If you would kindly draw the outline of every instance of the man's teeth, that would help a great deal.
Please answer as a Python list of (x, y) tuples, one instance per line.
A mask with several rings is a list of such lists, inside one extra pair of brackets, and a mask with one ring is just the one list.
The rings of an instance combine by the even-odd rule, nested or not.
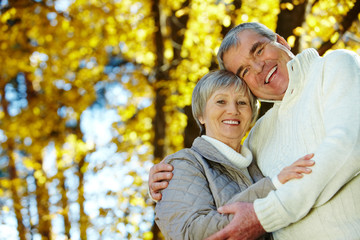
[(238, 124), (241, 122), (237, 121), (227, 120), (222, 122), (226, 123), (224, 124)]
[(265, 82), (266, 83), (268, 83), (270, 78), (275, 71), (277, 70), (277, 66), (276, 66), (272, 69), (271, 70), (266, 77)]

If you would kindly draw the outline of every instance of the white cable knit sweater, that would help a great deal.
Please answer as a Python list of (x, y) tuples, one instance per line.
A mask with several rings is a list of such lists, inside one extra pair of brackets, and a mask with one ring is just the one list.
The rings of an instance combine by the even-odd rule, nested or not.
[(304, 51), (287, 64), (290, 78), (289, 87), (282, 101), (274, 103), (274, 107), (265, 114), (255, 125), (245, 143), (252, 152), (263, 174), (271, 178), (278, 174), (282, 168), (290, 164), (299, 158), (309, 153), (314, 153), (315, 165), (311, 174), (305, 176), (299, 180), (292, 180), (283, 185), (277, 190), (271, 192), (266, 198), (255, 200), (254, 205), (255, 211), (265, 230), (269, 232), (274, 232), (274, 239), (360, 239), (360, 162), (360, 57), (354, 53), (344, 50), (336, 50), (320, 58), (314, 49), (309, 49)]

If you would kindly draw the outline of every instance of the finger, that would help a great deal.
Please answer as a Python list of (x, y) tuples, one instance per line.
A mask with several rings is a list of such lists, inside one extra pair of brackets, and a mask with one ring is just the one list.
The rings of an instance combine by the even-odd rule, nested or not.
[(152, 175), (150, 180), (151, 182), (152, 183), (164, 181), (170, 181), (172, 179), (173, 175), (173, 173), (171, 172), (160, 172), (156, 173)]
[(295, 161), (292, 165), (305, 164), (312, 163), (315, 161), (311, 160), (313, 158), (314, 154), (308, 154), (304, 156)]
[(206, 240), (221, 240), (228, 239), (229, 236), (230, 238), (228, 231), (227, 232), (227, 227), (225, 227), (225, 228), (205, 239)]
[(157, 182), (150, 185), (149, 186), (149, 192), (152, 199), (156, 201), (160, 201), (162, 198), (161, 190), (165, 189), (168, 185), (168, 182)]
[(169, 164), (163, 162), (159, 162), (161, 163), (156, 164), (150, 169), (150, 173), (165, 172), (169, 172), (173, 171), (173, 166)]
[(315, 153), (311, 153), (306, 155), (299, 159), (301, 159), (308, 160), (312, 158), (313, 158), (314, 154)]
[(297, 173), (301, 173), (308, 174), (312, 172), (312, 169), (311, 168), (303, 167), (297, 167), (296, 170)]
[(311, 168), (305, 167), (300, 166), (302, 167), (293, 167), (288, 170), (289, 173), (307, 173), (305, 174), (311, 173), (312, 169), (311, 171)]
[(297, 166), (301, 167), (312, 166), (315, 164), (315, 161), (308, 159), (300, 159), (298, 160), (291, 165), (289, 166)]
[(303, 175), (299, 173), (293, 172), (291, 172), (287, 174), (285, 178), (286, 178), (286, 181), (293, 179), (299, 179), (303, 177)]
[(150, 192), (153, 193), (157, 193), (166, 188), (167, 188), (167, 187), (169, 183), (167, 181), (164, 181), (160, 182), (154, 182), (148, 186), (150, 186)]
[(311, 160), (305, 160), (300, 163), (302, 164), (298, 166), (302, 166), (305, 167), (308, 166), (313, 166), (315, 163), (315, 161)]
[(223, 206), (219, 208), (218, 207), (218, 212), (224, 214), (228, 214), (235, 213), (236, 209), (237, 211), (237, 205), (239, 204), (235, 202), (235, 203), (228, 204)]
[(162, 195), (159, 191), (159, 193), (155, 193), (151, 192), (150, 195), (151, 193), (151, 198), (156, 201), (160, 201), (162, 199)]

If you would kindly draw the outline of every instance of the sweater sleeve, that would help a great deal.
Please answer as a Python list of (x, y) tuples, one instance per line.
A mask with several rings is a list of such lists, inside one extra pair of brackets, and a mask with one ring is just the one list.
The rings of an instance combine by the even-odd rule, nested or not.
[(322, 104), (322, 110), (323, 120), (319, 119), (320, 123), (324, 125), (325, 131), (325, 136), (315, 152), (314, 159), (316, 163), (311, 174), (305, 176), (299, 180), (290, 181), (283, 185), (277, 190), (271, 192), (265, 199), (259, 199), (254, 202), (254, 208), (258, 218), (266, 231), (270, 232), (275, 231), (299, 220), (305, 216), (312, 208), (320, 206), (328, 202), (339, 190), (343, 186), (358, 174), (360, 170), (360, 139), (359, 135), (360, 121), (360, 109), (358, 105), (360, 102), (360, 63), (359, 56), (351, 52), (340, 50), (329, 54), (324, 58), (323, 75), (321, 90), (322, 92), (319, 97)]
[(225, 215), (219, 214), (215, 205), (215, 201), (213, 197), (203, 170), (201, 166), (188, 159), (184, 158), (173, 158), (167, 161), (174, 166), (173, 177), (168, 186), (162, 193), (162, 200), (157, 203), (155, 210), (155, 220), (166, 239), (203, 239), (211, 235), (225, 227), (230, 221), (232, 217)]
[(269, 193), (271, 191), (276, 189), (273, 184), (269, 177), (267, 177), (260, 180), (249, 187), (245, 190), (235, 195), (229, 200), (227, 204), (237, 202), (253, 202), (257, 199), (266, 197)]

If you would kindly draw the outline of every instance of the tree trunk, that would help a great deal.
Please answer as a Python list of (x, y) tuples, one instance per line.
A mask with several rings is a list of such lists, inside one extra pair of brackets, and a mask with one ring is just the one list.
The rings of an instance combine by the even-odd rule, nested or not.
[[(65, 236), (69, 239), (71, 239), (70, 233), (71, 225), (69, 218), (69, 203), (68, 198), (66, 193), (67, 193), (65, 182), (65, 177), (63, 173), (64, 169), (61, 167), (59, 167), (59, 163), (58, 165), (58, 172), (59, 186), (58, 188), (61, 195), (61, 200), (60, 205), (62, 210), (62, 214), (64, 221), (64, 232)], [(58, 155), (57, 157), (57, 163), (58, 163), (62, 160), (61, 159)], [(57, 153), (60, 151), (56, 151)]]
[(194, 139), (200, 135), (200, 130), (192, 114), (192, 110), (191, 106), (187, 106), (184, 108), (184, 112), (188, 118), (187, 121), (187, 125), (185, 129), (184, 140), (184, 147), (188, 148), (191, 147), (194, 140)]
[[(278, 16), (276, 32), (286, 40), (289, 36), (294, 35), (293, 30), (298, 27), (302, 26), (305, 20), (306, 9), (308, 4), (308, 0), (304, 0), (299, 3), (298, 5), (294, 5), (292, 0), (281, 0), (280, 3), (280, 12)], [(292, 51), (295, 55), (299, 52), (300, 48), (299, 41), (299, 36), (295, 36), (296, 38), (294, 46), (292, 47)], [(289, 3), (293, 5), (293, 9), (285, 8), (287, 7), (283, 7), (285, 3)]]
[[(157, 163), (163, 159), (165, 150), (164, 151), (165, 132), (166, 125), (164, 107), (165, 106), (166, 96), (162, 86), (157, 86), (159, 81), (166, 81), (169, 77), (160, 69), (164, 64), (164, 45), (162, 33), (161, 29), (160, 16), (160, 10), (159, 8), (160, 4), (160, 0), (152, 0), (152, 13), (154, 16), (154, 23), (156, 29), (154, 35), (154, 40), (156, 48), (156, 52), (157, 60), (155, 70), (155, 76), (156, 82), (154, 87), (155, 97), (155, 116), (153, 120), (154, 136), (154, 163)], [(153, 237), (154, 240), (161, 239), (158, 227), (155, 222), (152, 227)]]
[(19, 180), (17, 175), (15, 162), (14, 155), (14, 144), (13, 139), (9, 139), (7, 140), (8, 144), (8, 151), (7, 153), (9, 157), (9, 164), (8, 166), (9, 176), (11, 184), (11, 191), (13, 203), (14, 210), (17, 221), (17, 228), (19, 235), (20, 240), (26, 240), (26, 229), (23, 223), (23, 218), (21, 212), (22, 207), (21, 202), (21, 197), (19, 196), (18, 189)]
[(84, 175), (85, 169), (82, 167), (84, 167), (85, 159), (85, 155), (80, 161), (78, 167), (78, 175), (79, 179), (78, 192), (78, 201), (80, 212), (80, 217), (79, 221), (80, 227), (80, 239), (85, 240), (87, 239), (87, 235), (86, 233), (88, 226), (88, 217), (85, 212), (84, 207), (85, 200), (84, 193)]
[[(39, 220), (37, 228), (38, 232), (41, 236), (41, 240), (50, 240), (51, 238), (51, 219), (49, 209), (49, 197), (48, 190), (46, 186), (47, 179), (45, 180), (41, 178), (45, 178), (45, 173), (41, 170), (37, 170), (39, 174), (39, 176), (35, 177), (36, 193), (36, 197), (38, 216)], [(38, 162), (41, 167), (42, 165), (42, 161), (39, 157), (37, 161), (35, 156), (34, 160)]]

